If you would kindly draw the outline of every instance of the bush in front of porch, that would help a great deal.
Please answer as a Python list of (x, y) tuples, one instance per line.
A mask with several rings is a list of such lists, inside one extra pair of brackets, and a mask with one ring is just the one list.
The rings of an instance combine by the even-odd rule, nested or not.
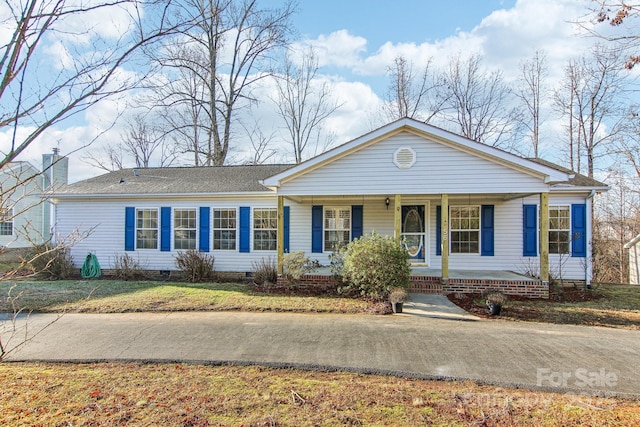
[(409, 285), (410, 269), (409, 256), (405, 247), (399, 242), (389, 236), (382, 236), (373, 232), (352, 241), (341, 250), (342, 265), (340, 273), (345, 283), (345, 290), (357, 292), (361, 295), (377, 299), (386, 299), (391, 289), (397, 287), (407, 289)]

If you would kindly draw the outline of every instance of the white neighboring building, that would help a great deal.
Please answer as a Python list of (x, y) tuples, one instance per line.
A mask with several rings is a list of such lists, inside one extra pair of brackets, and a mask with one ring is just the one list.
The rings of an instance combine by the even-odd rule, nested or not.
[(56, 188), (67, 183), (68, 175), (68, 159), (59, 155), (58, 151), (54, 150), (52, 154), (43, 154), (43, 167), (41, 171), (28, 162), (19, 161), (10, 163), (0, 170), (0, 191), (2, 196), (0, 210), (0, 247), (15, 248), (27, 247), (45, 242), (50, 238), (53, 220), (50, 198)]
[(629, 274), (629, 284), (634, 285), (640, 285), (640, 234), (639, 234), (624, 245), (624, 249), (628, 250)]

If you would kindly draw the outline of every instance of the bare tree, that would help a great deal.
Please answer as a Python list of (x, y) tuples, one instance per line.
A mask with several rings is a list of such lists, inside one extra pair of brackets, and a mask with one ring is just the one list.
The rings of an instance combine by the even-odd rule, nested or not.
[(429, 123), (441, 110), (444, 103), (444, 99), (440, 90), (441, 83), (433, 71), (432, 59), (430, 58), (420, 73), (416, 74), (411, 64), (403, 56), (399, 56), (394, 59), (394, 64), (387, 69), (390, 80), (385, 101), (383, 107), (383, 112), (389, 122), (406, 117)]
[[(618, 52), (626, 52), (627, 58), (625, 64), (625, 69), (632, 69), (636, 64), (640, 63), (640, 55), (638, 51), (640, 48), (640, 32), (638, 32), (637, 20), (640, 18), (640, 4), (636, 2), (621, 0), (593, 0), (595, 4), (591, 9), (591, 12), (586, 21), (577, 22), (584, 28), (592, 34), (613, 44)], [(607, 29), (599, 28), (595, 29), (591, 26), (593, 21), (600, 23), (608, 22), (611, 26)]]
[(182, 115), (173, 117), (174, 130), (180, 134), (188, 133), (191, 137), (189, 150), (196, 156), (202, 156), (203, 160), (195, 160), (206, 166), (220, 166), (225, 163), (232, 138), (232, 127), (237, 110), (254, 101), (251, 92), (255, 84), (268, 76), (270, 54), (277, 48), (285, 45), (289, 31), (289, 19), (294, 9), (289, 1), (282, 8), (261, 9), (255, 0), (183, 0), (174, 12), (181, 20), (190, 24), (189, 30), (183, 32), (165, 47), (163, 56), (156, 58), (171, 80), (181, 80), (180, 84), (167, 86), (161, 97), (166, 98), (165, 105), (182, 107)]
[(616, 137), (614, 152), (625, 162), (632, 167), (635, 172), (638, 179), (640, 179), (640, 117), (636, 110), (637, 110), (637, 106), (632, 108), (623, 122), (623, 131), (618, 139)]
[(166, 133), (157, 126), (146, 122), (150, 115), (139, 113), (128, 119), (126, 127), (122, 133), (122, 141), (116, 144), (111, 144), (103, 148), (102, 155), (88, 154), (83, 158), (87, 163), (108, 171), (120, 170), (126, 165), (128, 160), (132, 160), (134, 167), (147, 168), (152, 166), (159, 167), (166, 167), (171, 166), (177, 157), (176, 147), (168, 141)]
[(275, 131), (268, 135), (264, 133), (260, 124), (256, 119), (251, 127), (241, 123), (251, 144), (253, 149), (253, 155), (251, 160), (245, 164), (256, 165), (265, 164), (277, 154), (277, 150), (271, 147), (271, 143), (275, 137)]
[(541, 110), (542, 103), (546, 97), (546, 88), (544, 84), (544, 80), (547, 74), (546, 54), (542, 51), (536, 51), (531, 59), (521, 63), (520, 87), (515, 93), (524, 106), (525, 114), (523, 114), (523, 124), (529, 133), (534, 157), (539, 159), (540, 131), (540, 127), (542, 123)]
[(323, 129), (323, 122), (341, 106), (332, 98), (330, 84), (326, 81), (320, 81), (318, 74), (318, 61), (312, 48), (304, 53), (300, 65), (296, 65), (288, 54), (285, 56), (284, 67), (280, 75), (276, 75), (277, 97), (274, 101), (276, 105), (278, 114), (284, 122), (288, 135), (288, 141), (292, 147), (296, 164), (302, 162), (308, 150), (312, 137), (315, 138), (317, 151)]
[[(23, 2), (7, 2), (5, 10), (10, 13), (3, 23), (12, 31), (0, 47), (0, 132), (10, 135), (9, 140), (2, 145), (0, 167), (10, 162), (51, 127), (86, 109), (100, 101), (138, 85), (143, 77), (127, 78), (120, 71), (133, 59), (138, 51), (174, 31), (176, 27), (166, 27), (163, 13), (163, 0), (145, 2), (124, 0), (102, 1), (87, 3), (62, 0), (27, 0)], [(108, 16), (112, 12), (126, 12), (129, 17), (129, 29), (118, 39), (108, 38), (89, 23), (83, 29), (75, 30), (84, 17)], [(59, 63), (52, 67), (46, 42), (53, 37), (60, 41)], [(87, 40), (94, 50), (89, 54), (84, 50)], [(145, 18), (141, 19), (143, 7)], [(156, 11), (160, 11), (159, 16), (154, 16)]]
[(618, 55), (614, 52), (605, 50), (600, 46), (596, 46), (590, 55), (571, 61), (565, 72), (564, 92), (556, 92), (556, 103), (564, 112), (569, 121), (570, 142), (572, 140), (571, 156), (576, 158), (576, 171), (581, 172), (583, 156), (586, 163), (585, 169), (588, 176), (593, 177), (595, 160), (610, 153), (610, 146), (624, 128), (622, 118), (626, 109), (624, 95), (624, 77)]
[(477, 54), (465, 59), (458, 57), (451, 59), (448, 67), (442, 75), (441, 97), (444, 101), (443, 108), (443, 117), (455, 127), (455, 131), (470, 139), (494, 146), (502, 146), (509, 139), (517, 121), (517, 110), (510, 106), (511, 89), (504, 83), (500, 72), (487, 72), (481, 68), (481, 59)]

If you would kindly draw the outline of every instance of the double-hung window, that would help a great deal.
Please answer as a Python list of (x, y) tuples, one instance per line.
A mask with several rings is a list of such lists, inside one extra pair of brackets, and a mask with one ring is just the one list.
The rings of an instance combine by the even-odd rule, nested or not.
[(253, 211), (253, 234), (254, 240), (253, 244), (254, 250), (277, 250), (277, 209), (273, 208), (255, 208)]
[(570, 206), (549, 206), (549, 254), (568, 254), (570, 245)]
[(236, 208), (231, 209), (213, 209), (213, 250), (235, 250), (236, 248), (237, 223), (236, 216)]
[(188, 250), (196, 248), (196, 236), (197, 232), (196, 219), (196, 209), (190, 208), (182, 209), (175, 208), (174, 211), (174, 249), (179, 250)]
[(154, 208), (152, 209), (140, 209), (136, 209), (136, 249), (158, 249), (158, 210)]
[(351, 232), (351, 208), (339, 207), (326, 207), (324, 210), (324, 251), (334, 251), (347, 244), (350, 242)]
[(0, 236), (13, 236), (13, 210), (11, 207), (6, 209), (0, 209)]
[(452, 206), (450, 209), (451, 249), (451, 253), (466, 253), (475, 254), (479, 253), (480, 241), (480, 206)]

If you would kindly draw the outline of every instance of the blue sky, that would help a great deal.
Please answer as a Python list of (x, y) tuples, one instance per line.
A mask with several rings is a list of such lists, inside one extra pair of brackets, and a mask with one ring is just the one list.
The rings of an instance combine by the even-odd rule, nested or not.
[[(479, 54), (487, 70), (501, 72), (506, 82), (517, 83), (520, 63), (530, 58), (537, 49), (546, 51), (549, 66), (548, 89), (552, 90), (558, 83), (568, 59), (587, 53), (595, 41), (570, 22), (586, 14), (590, 0), (458, 0), (453, 2), (396, 0), (392, 1), (332, 0), (318, 1), (300, 0), (298, 13), (291, 18), (296, 30), (293, 41), (296, 48), (312, 45), (317, 52), (320, 63), (319, 83), (326, 82), (332, 84), (334, 96), (342, 106), (326, 123), (327, 129), (335, 134), (335, 145), (359, 136), (382, 124), (372, 119), (380, 109), (388, 80), (387, 69), (400, 54), (419, 67), (431, 58), (436, 66), (444, 67), (452, 57)], [(124, 98), (103, 102), (87, 111), (71, 123), (51, 129), (23, 155), (22, 159), (39, 165), (42, 153), (48, 153), (56, 145), (64, 155), (70, 153), (85, 142), (99, 136), (90, 149), (95, 155), (103, 146), (117, 142), (124, 127), (124, 119), (130, 111)], [(290, 153), (282, 141), (284, 136), (273, 105), (263, 101), (250, 114), (258, 119), (266, 134), (273, 132), (277, 135), (279, 162), (291, 161)], [(548, 104), (543, 112), (545, 139), (542, 156), (554, 161), (559, 161), (555, 147), (563, 138), (561, 120)], [(80, 160), (87, 152), (80, 151), (70, 155), (70, 173), (72, 182), (104, 173)], [(246, 142), (239, 136), (234, 142), (230, 159), (234, 162), (241, 163), (249, 153)], [(255, 92), (267, 100), (274, 87), (266, 84)], [(265, 6), (281, 5), (281, 0), (259, 0)], [(50, 54), (55, 55), (56, 51), (53, 45)]]

